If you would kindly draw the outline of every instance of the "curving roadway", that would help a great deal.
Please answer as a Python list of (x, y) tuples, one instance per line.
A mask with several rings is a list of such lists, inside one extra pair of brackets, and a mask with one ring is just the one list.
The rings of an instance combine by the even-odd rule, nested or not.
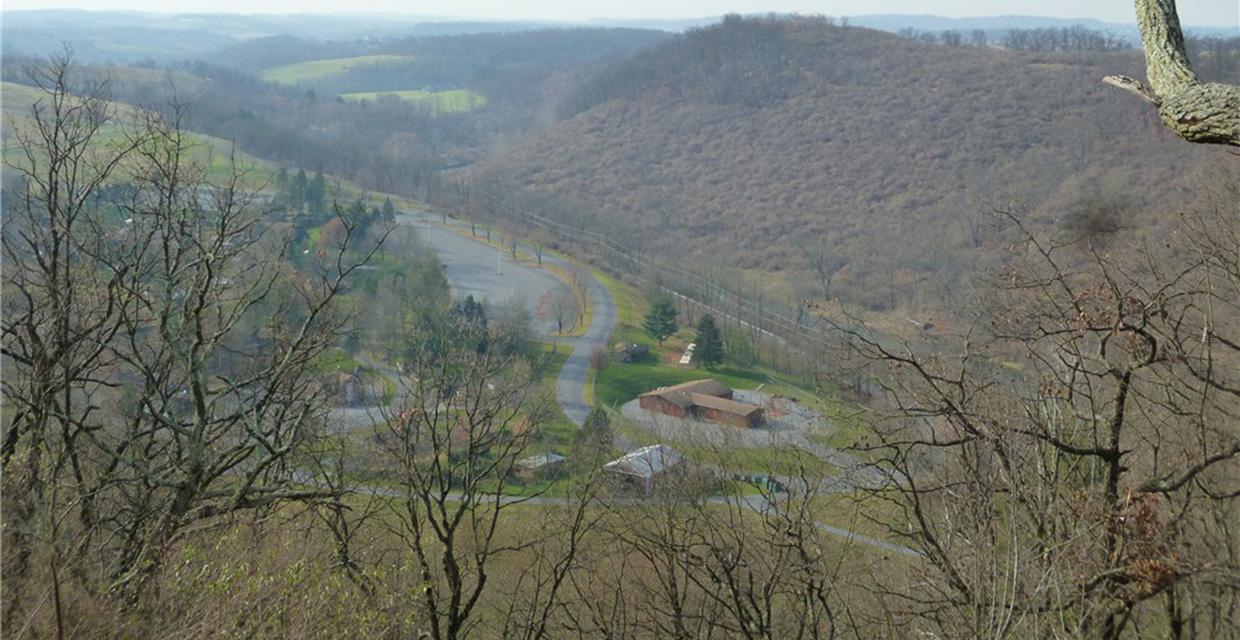
[[(403, 213), (397, 217), (399, 223), (413, 225), (422, 239), (435, 251), (444, 267), (445, 275), (457, 299), (470, 295), (490, 305), (522, 304), (534, 313), (542, 296), (548, 292), (567, 289), (567, 285), (548, 270), (530, 267), (523, 262), (512, 262), (508, 252), (469, 237), (467, 228), (454, 229), (431, 223), (414, 214)], [(572, 351), (560, 370), (555, 387), (556, 399), (569, 419), (580, 427), (592, 408), (585, 401), (585, 391), (590, 365), (590, 355), (594, 348), (607, 346), (616, 323), (616, 305), (610, 291), (594, 277), (589, 276), (588, 291), (592, 309), (590, 326), (583, 335), (575, 337), (553, 337), (554, 321), (537, 319), (539, 331), (546, 337), (572, 345)], [(544, 255), (543, 262), (567, 267), (564, 260)]]

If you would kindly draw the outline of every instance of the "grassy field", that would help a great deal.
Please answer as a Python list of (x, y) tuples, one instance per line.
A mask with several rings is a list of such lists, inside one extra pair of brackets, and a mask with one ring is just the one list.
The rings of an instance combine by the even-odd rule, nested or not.
[[(539, 427), (537, 440), (531, 447), (531, 454), (549, 451), (567, 455), (571, 447), (572, 442), (578, 431), (577, 427), (563, 412), (559, 404), (551, 400), (552, 417)], [(560, 371), (572, 350), (572, 345), (559, 343), (554, 345), (547, 344), (542, 345), (548, 358), (541, 372), (541, 383), (546, 394), (553, 399), (555, 390), (555, 383)]]
[(612, 337), (612, 343), (619, 342), (652, 342), (642, 329), (641, 324), (644, 314), (648, 311), (649, 303), (636, 289), (625, 284), (618, 279), (608, 274), (596, 270), (591, 274), (611, 292), (616, 304), (617, 313), (615, 330)]
[(812, 508), (815, 519), (865, 535), (898, 543), (906, 544), (898, 535), (893, 535), (892, 526), (898, 530), (905, 529), (907, 525), (901, 526), (907, 519), (895, 500), (896, 496), (889, 496), (884, 493), (867, 494), (863, 493), (842, 493), (817, 496), (814, 500)]
[(0, 82), (0, 108), (5, 116), (17, 117), (27, 115), (32, 104), (44, 95), (41, 91), (33, 87), (10, 82)]
[(299, 82), (310, 81), (344, 73), (355, 67), (383, 63), (393, 63), (411, 60), (407, 56), (387, 55), (369, 55), (344, 58), (317, 60), (270, 67), (261, 71), (260, 76), (265, 80), (285, 84), (295, 84)]
[[(191, 132), (189, 137), (192, 147), (187, 160), (204, 168), (208, 182), (221, 183), (230, 176), (233, 160), (244, 175), (243, 186), (250, 189), (262, 189), (269, 184), (275, 172), (273, 164), (235, 149), (231, 142), (215, 137)], [(40, 89), (16, 83), (4, 82), (0, 84), (0, 102), (2, 106), (5, 133), (4, 142), (4, 157), (6, 161), (20, 164), (25, 161), (12, 133), (32, 126), (30, 115), (31, 106), (47, 96)], [(111, 122), (101, 127), (94, 144), (100, 149), (124, 146), (128, 133), (124, 124)], [(123, 121), (133, 119), (138, 113), (135, 107), (122, 103), (113, 103), (114, 119)], [(122, 166), (115, 176), (117, 180), (127, 179), (126, 167)]]
[(471, 111), (486, 105), (487, 101), (486, 97), (474, 92), (462, 89), (435, 91), (409, 90), (393, 91), (362, 92), (341, 94), (341, 98), (348, 101), (374, 101), (386, 96), (392, 96), (404, 100), (427, 106), (435, 111), (443, 113), (459, 113)]

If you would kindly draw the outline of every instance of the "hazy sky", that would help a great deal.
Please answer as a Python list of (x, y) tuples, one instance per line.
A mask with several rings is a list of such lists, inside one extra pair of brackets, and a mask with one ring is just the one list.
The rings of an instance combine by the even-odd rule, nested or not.
[[(3, 0), (6, 10), (52, 8), (120, 9), (169, 12), (294, 13), (346, 12), (351, 13), (407, 13), (424, 15), (529, 20), (582, 20), (592, 18), (675, 18), (711, 16), (729, 12), (747, 13), (772, 11), (848, 15), (885, 13), (928, 14), (962, 17), (1014, 14), (1066, 17), (1087, 17), (1118, 22), (1134, 22), (1132, 2), (1127, 0), (718, 0), (544, 0), (537, 2), (515, 2), (509, 0), (106, 0)], [(1179, 0), (1178, 5), (1182, 22), (1189, 25), (1210, 26), (1231, 26), (1240, 24), (1240, 0)]]

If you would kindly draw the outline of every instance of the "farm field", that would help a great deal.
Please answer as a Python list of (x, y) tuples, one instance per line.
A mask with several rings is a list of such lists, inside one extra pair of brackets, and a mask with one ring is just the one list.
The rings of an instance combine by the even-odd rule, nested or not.
[(428, 106), (437, 111), (445, 113), (457, 113), (468, 112), (486, 105), (487, 101), (485, 96), (468, 90), (460, 89), (439, 91), (409, 90), (347, 93), (340, 96), (345, 100), (352, 101), (374, 101), (386, 96), (391, 96), (404, 100)]
[[(236, 149), (230, 141), (199, 133), (189, 132), (192, 148), (188, 159), (206, 168), (208, 181), (224, 181), (231, 173), (234, 158), (239, 169), (243, 171), (243, 186), (253, 189), (262, 189), (269, 184), (275, 172), (274, 164)], [(0, 93), (3, 97), (4, 137), (4, 156), (7, 161), (20, 163), (19, 156), (20, 150), (13, 136), (15, 132), (30, 126), (30, 110), (36, 101), (45, 98), (45, 94), (37, 88), (10, 82), (0, 83)], [(124, 122), (133, 119), (138, 113), (138, 108), (122, 103), (113, 103), (115, 119), (120, 121), (105, 123), (95, 144), (103, 146), (118, 146), (123, 144), (128, 134)]]
[(402, 62), (412, 59), (406, 56), (382, 54), (340, 58), (317, 60), (270, 67), (261, 71), (260, 76), (265, 80), (285, 84), (293, 84), (305, 81), (310, 81), (344, 73), (352, 68), (371, 64)]

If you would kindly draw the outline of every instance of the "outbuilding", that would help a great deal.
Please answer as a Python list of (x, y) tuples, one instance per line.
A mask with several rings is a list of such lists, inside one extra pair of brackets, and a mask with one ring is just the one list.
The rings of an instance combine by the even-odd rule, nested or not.
[(630, 363), (641, 359), (650, 353), (650, 346), (638, 343), (618, 343), (613, 350), (613, 354), (616, 361), (622, 363)]
[(514, 463), (514, 473), (516, 477), (524, 482), (532, 482), (555, 477), (562, 471), (566, 461), (565, 457), (553, 452), (549, 452), (520, 459)]
[(606, 463), (603, 467), (604, 471), (612, 474), (623, 481), (637, 486), (647, 495), (651, 494), (662, 481), (670, 476), (678, 475), (682, 469), (683, 458), (679, 452), (664, 444), (655, 444), (637, 449), (616, 460)]

